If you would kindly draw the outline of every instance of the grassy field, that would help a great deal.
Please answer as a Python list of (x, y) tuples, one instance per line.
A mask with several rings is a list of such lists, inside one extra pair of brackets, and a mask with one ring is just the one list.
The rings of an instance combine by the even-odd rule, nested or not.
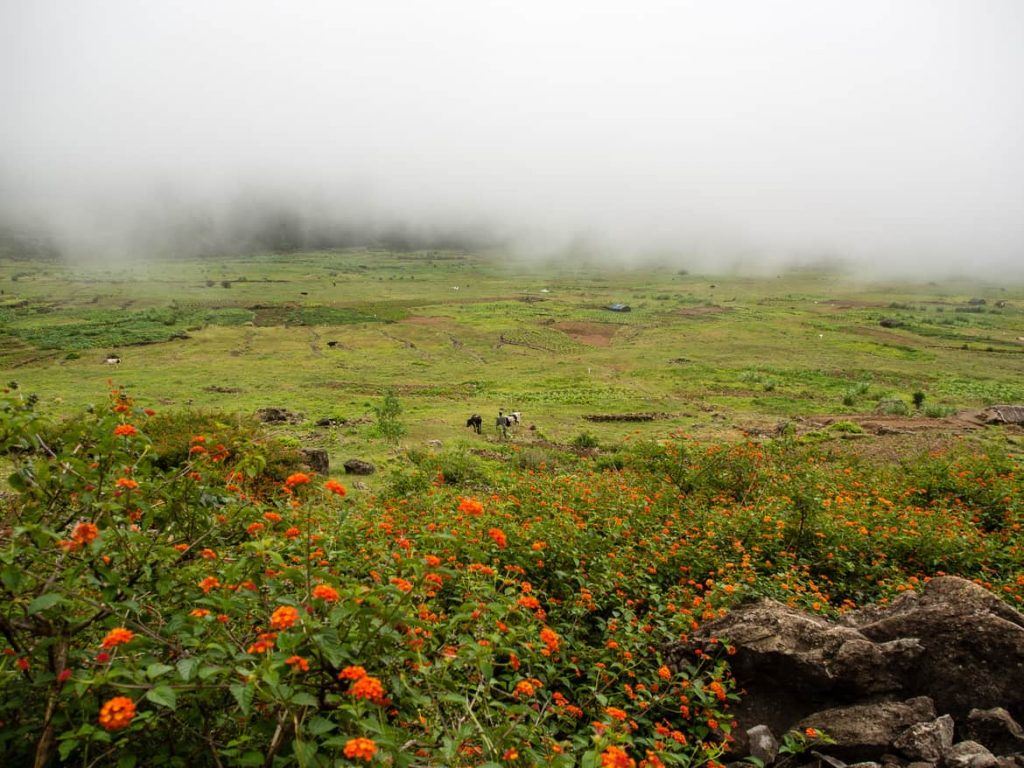
[[(0, 261), (0, 353), (10, 387), (0, 395), (0, 635), (0, 752), (18, 764), (302, 767), (378, 764), (406, 768), (521, 765), (719, 768), (734, 755), (733, 708), (744, 692), (731, 675), (728, 644), (675, 661), (670, 648), (747, 597), (766, 596), (823, 617), (894, 598), (944, 573), (970, 578), (1018, 608), (1024, 603), (1024, 508), (1021, 429), (983, 427), (970, 413), (994, 402), (1024, 402), (1024, 287), (972, 284), (881, 284), (804, 271), (760, 278), (526, 265), (489, 254), (347, 251), (179, 262), (105, 271), (48, 262)], [(393, 389), (408, 431), (397, 443), (382, 439), (375, 420)], [(492, 426), (498, 408), (522, 410), (526, 425), (504, 442)], [(326, 447), (335, 465), (328, 475), (309, 473), (298, 447)], [(382, 470), (367, 481), (342, 478), (341, 461), (369, 457)], [(797, 754), (827, 746), (829, 734), (783, 733)], [(264, 406), (304, 413), (302, 418), (264, 427), (251, 415)], [(479, 437), (462, 426), (474, 410), (487, 419)], [(649, 421), (614, 420), (637, 412), (653, 415)]]
[[(758, 277), (688, 274), (675, 269), (624, 270), (572, 264), (542, 266), (507, 260), (501, 254), (448, 252), (387, 252), (354, 250), (224, 257), (100, 268), (10, 259), (0, 260), (0, 362), (10, 378), (41, 398), (44, 408), (66, 413), (103, 397), (110, 379), (157, 406), (190, 406), (244, 413), (272, 405), (305, 414), (305, 422), (287, 429), (304, 443), (341, 454), (383, 456), (389, 452), (367, 435), (371, 409), (389, 386), (398, 394), (409, 431), (402, 445), (422, 445), (426, 440), (496, 441), (493, 419), (499, 408), (522, 411), (527, 426), (516, 439), (567, 442), (584, 430), (607, 441), (680, 429), (714, 437), (741, 427), (808, 415), (868, 414), (898, 398), (908, 405), (915, 390), (926, 395), (921, 414), (934, 417), (998, 402), (1024, 402), (1024, 286), (972, 282), (903, 284), (863, 281), (828, 273), (796, 272)], [(583, 416), (654, 411), (660, 418), (643, 423), (587, 422)], [(485, 434), (478, 439), (462, 426), (472, 411), (485, 415)], [(313, 422), (328, 417), (348, 420), (345, 426), (318, 430)], [(624, 301), (632, 311), (618, 314), (603, 307)], [(108, 352), (122, 356), (120, 367), (104, 364)]]

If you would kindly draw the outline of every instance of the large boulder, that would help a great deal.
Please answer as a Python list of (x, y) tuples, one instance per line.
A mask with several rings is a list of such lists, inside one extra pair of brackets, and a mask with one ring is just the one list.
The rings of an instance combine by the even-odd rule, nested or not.
[[(950, 749), (949, 722), (935, 715), (952, 715), (959, 737), (968, 737), (1004, 756), (1023, 752), (1012, 724), (1024, 714), (1024, 616), (983, 588), (958, 577), (933, 578), (921, 593), (907, 593), (890, 603), (852, 612), (836, 622), (805, 614), (767, 598), (738, 606), (725, 616), (702, 626), (690, 641), (663, 649), (670, 666), (678, 670), (698, 651), (706, 651), (725, 641), (736, 650), (729, 661), (742, 695), (732, 714), (737, 723), (732, 753), (743, 754), (749, 749), (747, 731), (761, 724), (781, 734), (805, 722), (835, 737), (836, 722), (814, 719), (824, 711), (847, 719), (838, 721), (848, 731), (847, 748), (833, 754), (849, 759), (884, 761), (880, 749), (902, 754), (901, 762), (939, 762), (934, 753)], [(933, 701), (935, 711), (908, 724), (887, 728), (885, 719), (919, 696)], [(857, 719), (865, 711), (875, 712), (878, 731), (859, 735)], [(967, 716), (973, 710), (992, 710), (1002, 706), (1007, 719), (995, 714)], [(961, 761), (985, 762), (988, 758), (971, 753), (967, 746)], [(903, 733), (912, 725), (921, 725), (912, 732)]]
[[(922, 647), (913, 639), (884, 643), (872, 642), (857, 630), (806, 614), (767, 598), (738, 607), (721, 619), (703, 625), (690, 644), (682, 644), (668, 650), (669, 665), (678, 668), (694, 647), (709, 644), (716, 638), (726, 639), (737, 651), (729, 660), (733, 673), (744, 695), (734, 714), (740, 725), (739, 732), (764, 723), (777, 733), (784, 732), (806, 715), (842, 703), (853, 703), (866, 697), (898, 693), (901, 688), (901, 673), (912, 666)], [(745, 748), (745, 740), (741, 738), (738, 745)]]
[(939, 711), (961, 718), (975, 708), (1005, 707), (1013, 717), (1020, 718), (1024, 713), (1024, 616), (983, 588), (965, 579), (947, 576), (932, 579), (921, 593), (906, 593), (889, 605), (851, 613), (844, 617), (843, 624), (878, 644), (912, 638), (924, 648), (913, 665), (899, 672), (904, 692), (932, 697)]
[[(906, 731), (913, 726), (934, 721), (936, 713), (933, 702), (925, 696), (904, 701), (861, 704), (833, 708), (817, 712), (801, 720), (796, 727), (801, 730), (812, 728), (826, 733), (836, 743), (821, 747), (822, 751), (845, 760), (877, 760), (890, 751), (890, 747)], [(950, 738), (948, 746), (952, 744), (952, 728), (950, 727)]]
[(968, 739), (982, 744), (997, 755), (1004, 756), (1024, 753), (1024, 730), (1004, 708), (994, 708), (986, 710), (972, 709), (963, 724), (963, 734)]

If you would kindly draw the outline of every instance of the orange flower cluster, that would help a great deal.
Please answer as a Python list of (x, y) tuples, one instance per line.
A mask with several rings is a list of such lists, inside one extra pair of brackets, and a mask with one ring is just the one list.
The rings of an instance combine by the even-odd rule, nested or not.
[(338, 678), (342, 680), (354, 681), (366, 676), (367, 676), (366, 670), (361, 666), (347, 666), (339, 673)]
[(298, 655), (293, 655), (287, 659), (285, 663), (291, 667), (295, 671), (307, 672), (310, 668), (309, 661), (303, 657)]
[(345, 486), (336, 480), (331, 479), (325, 482), (324, 485), (325, 490), (343, 498), (347, 493)]
[(117, 627), (110, 630), (106, 635), (102, 641), (101, 646), (106, 649), (111, 649), (130, 642), (135, 636), (134, 632), (124, 627)]
[(280, 630), (285, 630), (293, 626), (299, 619), (299, 612), (294, 606), (280, 606), (271, 614), (270, 624), (273, 629)]
[(125, 477), (121, 477), (116, 481), (115, 485), (119, 488), (130, 490), (136, 489), (139, 487), (139, 483), (133, 479)]
[(378, 678), (364, 674), (353, 681), (347, 693), (354, 698), (369, 701), (378, 705), (383, 705), (387, 703), (385, 692), (383, 685)]
[(473, 516), (477, 516), (483, 514), (483, 503), (476, 499), (469, 497), (461, 497), (458, 509), (461, 512)]
[(101, 726), (108, 731), (120, 730), (129, 726), (136, 714), (136, 708), (134, 702), (128, 697), (120, 696), (112, 698), (103, 704), (98, 719)]
[(257, 654), (269, 653), (274, 647), (276, 639), (276, 634), (271, 632), (258, 634), (258, 639), (247, 648), (247, 653), (256, 655)]
[(301, 472), (297, 472), (288, 476), (285, 482), (285, 488), (293, 489), (297, 486), (307, 484), (311, 482), (311, 478), (308, 474)]
[(136, 435), (138, 431), (133, 425), (125, 423), (119, 425), (114, 429), (113, 434), (116, 436), (130, 437)]
[(95, 540), (99, 534), (98, 526), (90, 522), (80, 522), (74, 528), (71, 536), (74, 543), (79, 546), (84, 546)]
[(325, 584), (319, 584), (312, 589), (312, 596), (315, 598), (320, 599), (328, 603), (333, 603), (338, 602), (340, 596), (337, 590), (330, 586)]
[(624, 750), (616, 746), (608, 746), (601, 755), (601, 768), (634, 768), (636, 764), (634, 760), (630, 758)]
[(505, 549), (507, 546), (507, 538), (505, 533), (499, 528), (490, 528), (488, 531), (488, 537), (501, 549)]
[(345, 757), (354, 760), (362, 760), (368, 762), (372, 760), (378, 749), (376, 743), (371, 739), (359, 737), (348, 740), (345, 745), (343, 750)]
[(546, 647), (542, 652), (545, 656), (550, 656), (559, 650), (560, 642), (560, 637), (555, 631), (548, 627), (544, 627), (540, 632), (540, 638)]
[(390, 583), (402, 592), (409, 593), (413, 588), (413, 584), (405, 579), (397, 577), (390, 578)]

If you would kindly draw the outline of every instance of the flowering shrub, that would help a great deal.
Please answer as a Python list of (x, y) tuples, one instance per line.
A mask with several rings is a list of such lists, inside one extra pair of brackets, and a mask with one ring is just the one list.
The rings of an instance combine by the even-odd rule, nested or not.
[[(0, 406), (0, 446), (13, 466), (11, 499), (0, 522), (0, 751), (11, 764), (288, 766), (399, 765), (692, 766), (716, 763), (731, 738), (730, 704), (739, 696), (729, 675), (727, 638), (716, 653), (704, 648), (678, 667), (667, 666), (661, 651), (748, 594), (768, 594), (806, 609), (832, 614), (867, 600), (886, 599), (944, 570), (974, 577), (1019, 606), (1023, 596), (1020, 472), (1011, 459), (994, 464), (968, 454), (924, 459), (948, 470), (942, 482), (905, 487), (905, 470), (860, 468), (783, 445), (696, 446), (686, 441), (639, 448), (622, 472), (508, 470), (493, 479), (492, 492), (470, 496), (440, 479), (412, 498), (351, 500), (341, 482), (292, 469), (270, 484), (251, 448), (192, 435), (189, 459), (173, 466), (155, 461), (148, 432), (151, 416), (116, 390), (108, 406), (83, 415), (63, 430), (59, 446), (40, 436), (53, 432), (28, 402), (11, 395)], [(977, 484), (986, 487), (984, 515), (975, 505)]]

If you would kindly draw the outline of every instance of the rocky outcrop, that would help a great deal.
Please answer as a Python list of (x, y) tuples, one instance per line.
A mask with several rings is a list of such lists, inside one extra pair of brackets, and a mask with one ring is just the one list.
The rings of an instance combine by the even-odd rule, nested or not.
[(936, 715), (933, 702), (925, 696), (904, 701), (859, 704), (822, 710), (803, 719), (796, 726), (796, 730), (805, 731), (808, 727), (824, 733), (837, 742), (833, 745), (822, 746), (822, 751), (844, 759), (861, 761), (878, 759), (890, 752), (895, 741), (911, 728), (934, 720)]
[(983, 588), (969, 581), (954, 576), (931, 579), (922, 593), (906, 593), (888, 606), (871, 608), (848, 614), (842, 622), (876, 644), (911, 639), (923, 648), (915, 662), (898, 674), (901, 691), (932, 697), (938, 710), (962, 718), (975, 708), (1005, 707), (1015, 719), (1024, 716), (1024, 616)]
[(985, 710), (975, 709), (970, 712), (964, 724), (963, 731), (966, 738), (984, 744), (999, 755), (1024, 754), (1024, 730), (1004, 708), (993, 708)]
[(884, 766), (959, 768), (1024, 768), (1024, 733), (1016, 721), (1024, 714), (1024, 616), (985, 589), (956, 576), (932, 579), (921, 593), (906, 593), (890, 604), (861, 609), (834, 622), (802, 613), (769, 599), (743, 604), (722, 618), (704, 625), (690, 642), (666, 650), (671, 665), (678, 666), (696, 650), (707, 651), (720, 639), (736, 649), (729, 661), (742, 694), (733, 714), (738, 725), (730, 751), (735, 755), (753, 754), (769, 765), (770, 745), (787, 732), (811, 730), (825, 733), (834, 743), (815, 744), (819, 764), (874, 762)]

